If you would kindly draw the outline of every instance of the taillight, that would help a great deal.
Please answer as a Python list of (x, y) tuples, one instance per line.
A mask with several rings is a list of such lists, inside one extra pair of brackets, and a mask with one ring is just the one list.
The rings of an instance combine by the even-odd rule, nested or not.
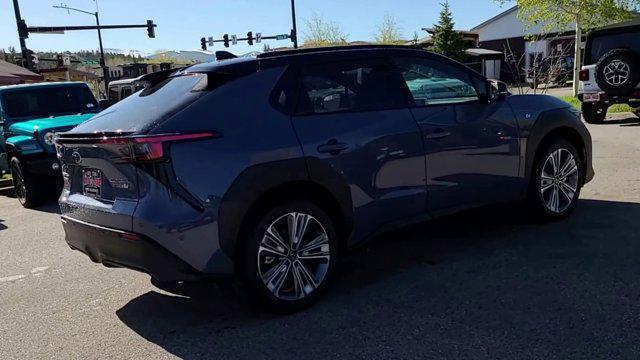
[(100, 139), (97, 143), (107, 147), (113, 145), (118, 149), (117, 154), (118, 156), (117, 161), (120, 163), (145, 162), (164, 160), (165, 145), (169, 143), (202, 139), (218, 137), (218, 133), (208, 132), (206, 133), (180, 134), (158, 135), (126, 137), (105, 137)]
[(589, 70), (585, 69), (579, 72), (579, 80), (582, 81), (589, 81), (590, 77)]

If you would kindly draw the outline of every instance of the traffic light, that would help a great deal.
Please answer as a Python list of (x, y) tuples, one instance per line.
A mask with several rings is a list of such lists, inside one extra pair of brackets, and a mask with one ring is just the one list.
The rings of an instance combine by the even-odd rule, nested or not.
[(249, 45), (253, 45), (254, 41), (253, 37), (253, 33), (252, 32), (248, 32), (247, 35), (247, 40)]
[(153, 20), (147, 20), (147, 27), (148, 37), (151, 38), (155, 38), (155, 26)]
[(228, 34), (224, 34), (223, 39), (224, 45), (225, 47), (229, 47), (229, 38)]
[(62, 67), (64, 66), (64, 62), (63, 57), (62, 55), (56, 55), (57, 67)]
[(201, 40), (201, 46), (202, 50), (207, 50), (207, 41), (205, 37), (202, 37)]

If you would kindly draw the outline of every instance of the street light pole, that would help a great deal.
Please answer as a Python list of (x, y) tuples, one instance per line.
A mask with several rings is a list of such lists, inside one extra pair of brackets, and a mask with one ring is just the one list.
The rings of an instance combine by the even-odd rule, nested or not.
[(103, 76), (105, 87), (105, 96), (108, 97), (108, 91), (109, 77), (108, 68), (106, 65), (105, 57), (102, 40), (100, 27), (99, 16), (97, 10), (95, 13), (96, 20), (96, 24), (98, 28), (99, 47), (100, 51), (101, 58), (100, 63), (101, 66), (103, 71)]
[(296, 50), (298, 47), (298, 38), (296, 21), (295, 4), (295, 0), (291, 0), (292, 21), (293, 25), (292, 33), (293, 37), (294, 47)]
[(59, 5), (53, 5), (54, 8), (64, 9), (69, 12), (70, 10), (87, 14), (95, 16), (98, 34), (100, 55), (101, 59), (100, 61), (100, 65), (102, 69), (105, 86), (105, 96), (108, 96), (108, 88), (109, 78), (108, 69), (106, 65), (105, 57), (102, 40), (100, 27), (98, 6), (96, 1), (96, 12), (90, 12), (70, 7), (63, 4)]

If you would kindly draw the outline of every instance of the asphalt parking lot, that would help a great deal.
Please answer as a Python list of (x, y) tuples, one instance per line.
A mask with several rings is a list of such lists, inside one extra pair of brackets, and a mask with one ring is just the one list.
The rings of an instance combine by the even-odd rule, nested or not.
[(127, 270), (104, 268), (66, 246), (55, 203), (36, 210), (23, 210), (14, 198), (0, 194), (0, 359), (63, 358), (93, 358), (280, 359), (361, 358), (365, 359), (414, 358), (595, 359), (640, 358), (640, 119), (626, 113), (604, 125), (589, 126), (594, 142), (596, 179), (584, 188), (577, 211), (565, 221), (543, 225), (531, 220), (515, 205), (485, 208), (386, 235), (346, 258), (336, 285), (320, 303), (306, 311), (282, 317), (256, 311), (235, 287), (211, 285), (198, 287), (191, 296), (174, 295), (155, 288), (146, 275)]

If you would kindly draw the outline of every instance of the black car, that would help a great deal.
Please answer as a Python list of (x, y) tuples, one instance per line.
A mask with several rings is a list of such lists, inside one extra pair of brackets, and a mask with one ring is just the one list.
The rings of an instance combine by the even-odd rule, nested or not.
[(365, 46), (286, 51), (208, 64), (195, 65), (121, 101), (57, 139), (58, 152), (63, 164), (65, 185), (60, 201), (67, 244), (100, 263), (148, 272), (158, 282), (192, 281), (238, 274), (258, 300), (277, 310), (292, 311), (312, 304), (329, 288), (342, 253), (387, 230), (491, 203), (527, 200), (536, 214), (547, 219), (563, 219), (575, 208), (582, 186), (593, 178), (590, 135), (571, 106), (553, 97), (537, 95), (510, 96), (505, 85), (492, 83), (476, 72), (448, 58), (411, 47)]

